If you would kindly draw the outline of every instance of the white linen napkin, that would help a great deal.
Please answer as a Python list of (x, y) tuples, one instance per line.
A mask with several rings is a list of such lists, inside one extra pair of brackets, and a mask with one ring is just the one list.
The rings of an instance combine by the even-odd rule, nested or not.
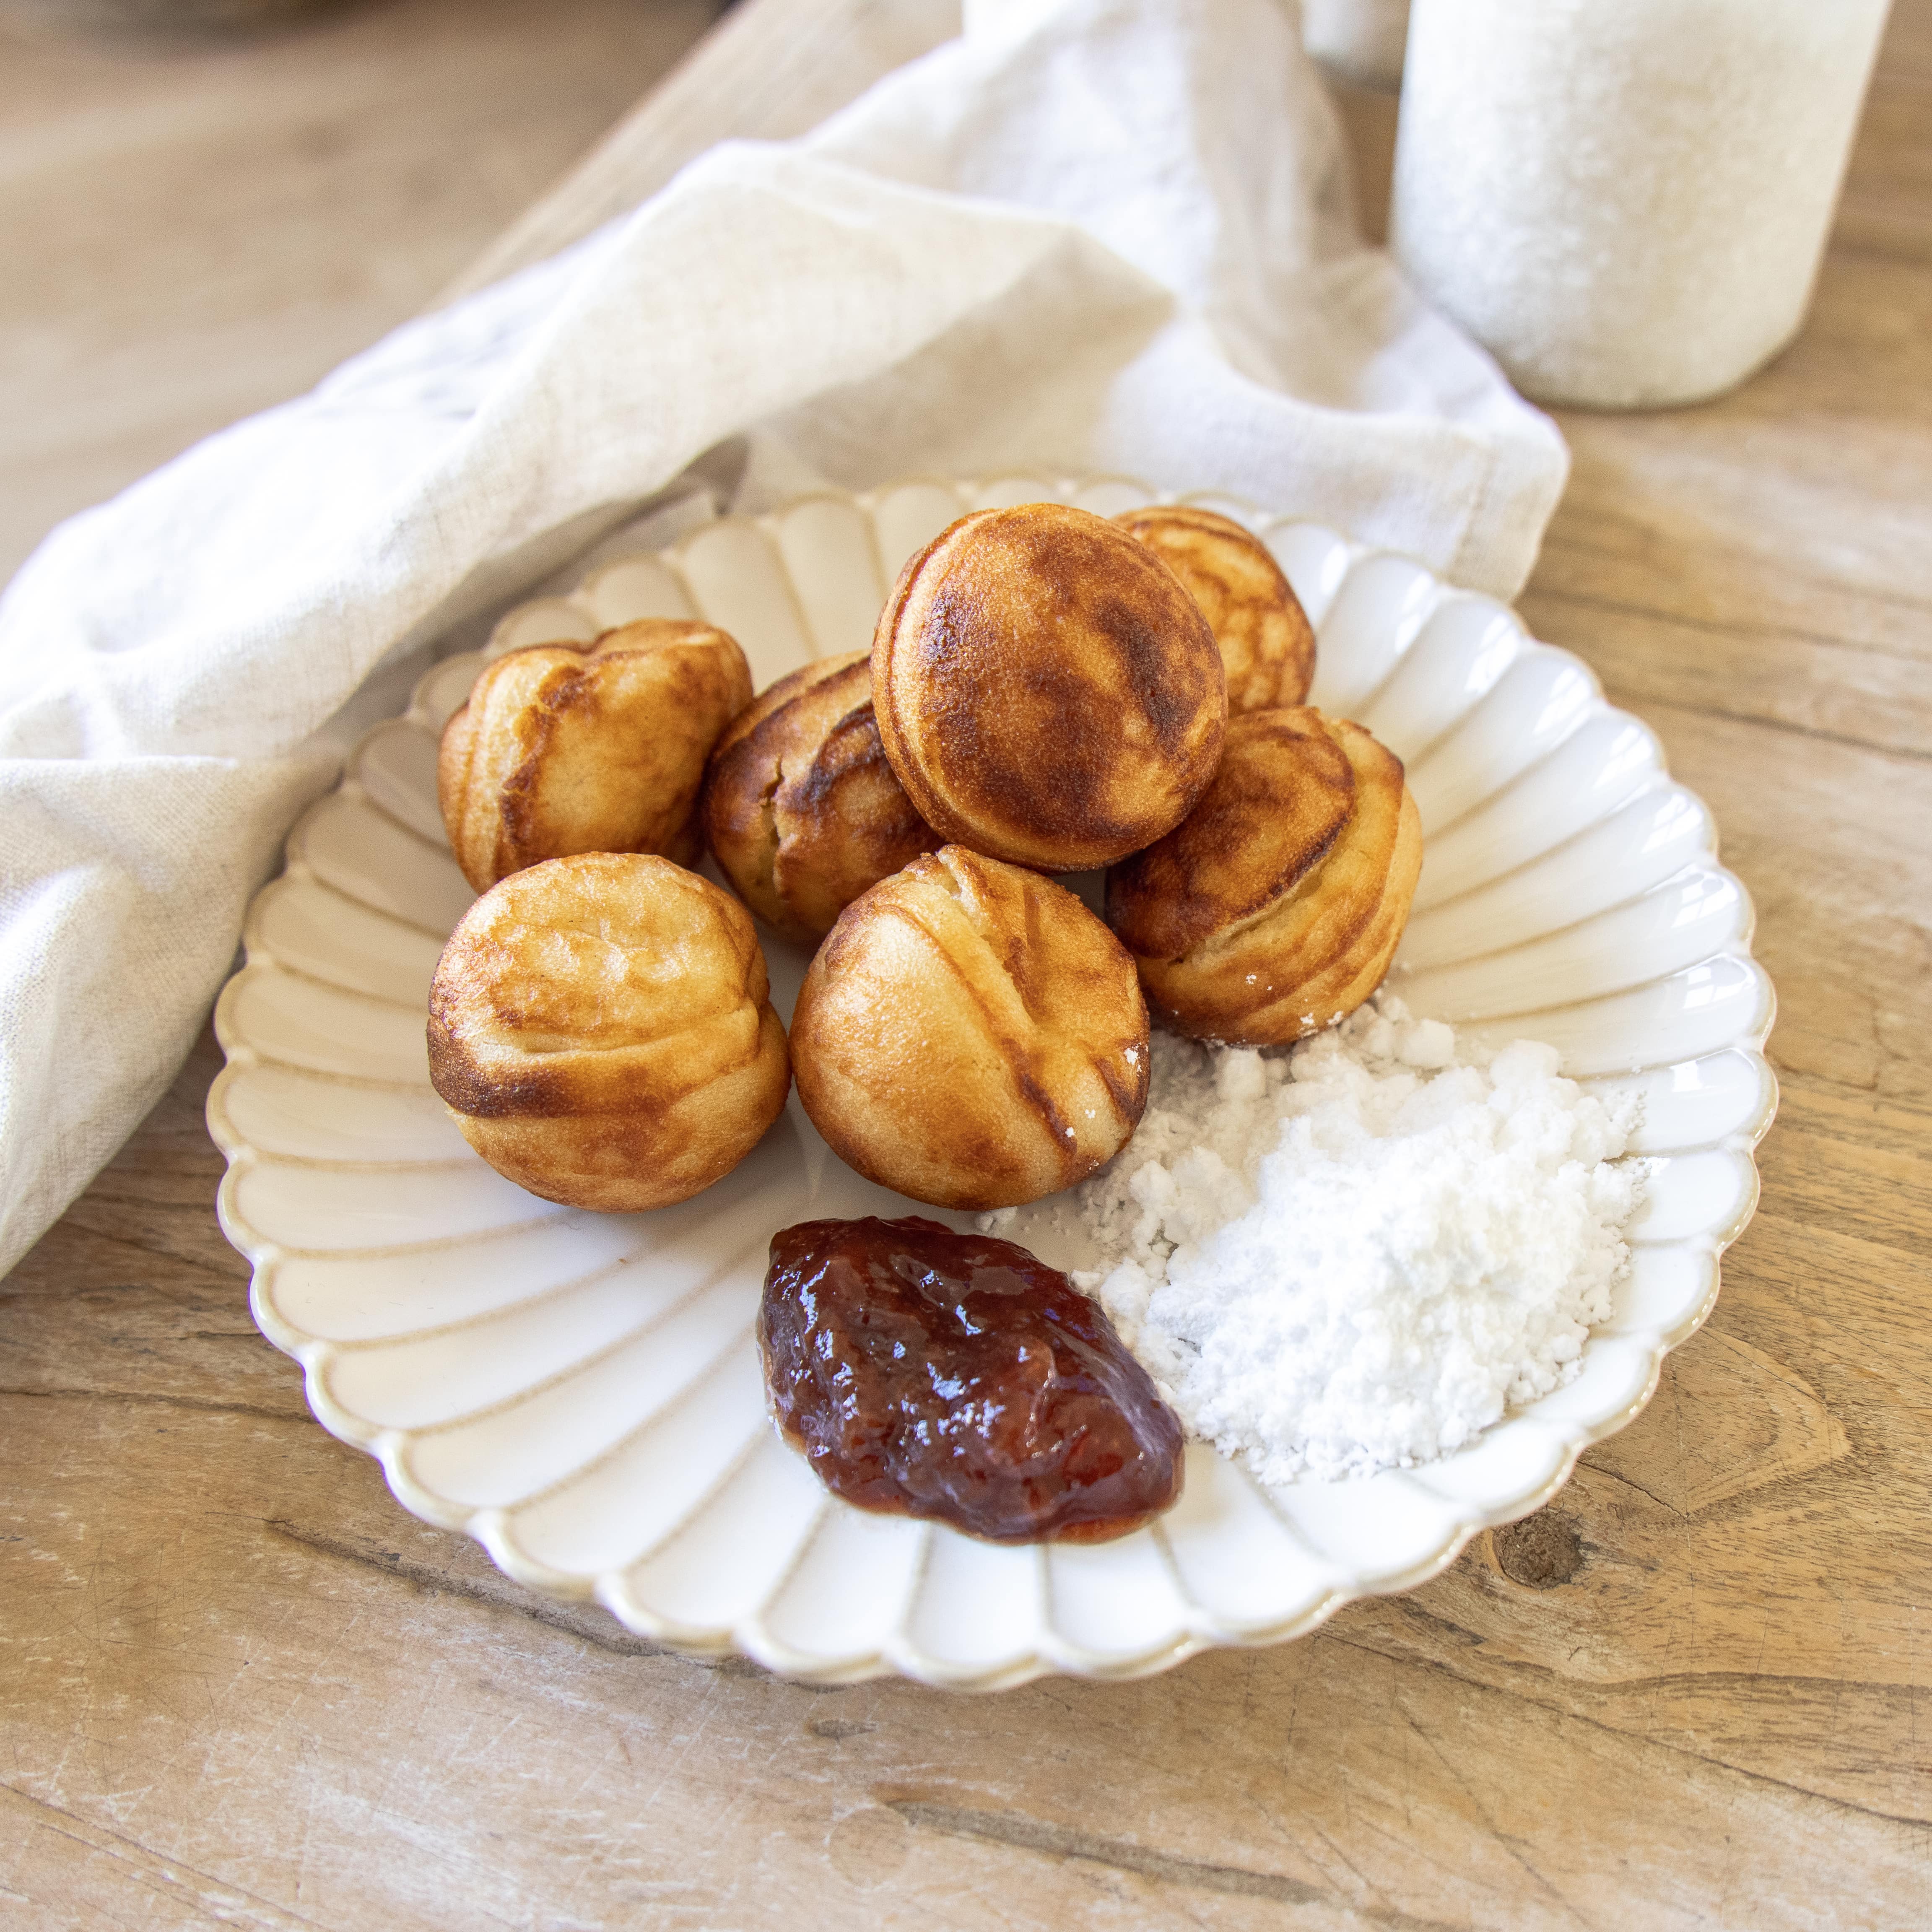
[(108, 1158), (172, 1077), (230, 964), (248, 896), (272, 872), (289, 823), (333, 776), (356, 730), (399, 705), (424, 656), (649, 506), (700, 491), (754, 509), (813, 482), (863, 487), (907, 472), (1126, 471), (1169, 490), (1221, 489), (1413, 554), (1455, 580), (1508, 596), (1525, 578), (1567, 472), (1560, 436), (1353, 231), (1334, 113), (1276, 0), (996, 0), (968, 6), (964, 37), (892, 74), (803, 142), (717, 148), (634, 214), (559, 258), (400, 331), (302, 399), (229, 430), (49, 538), (0, 601), (0, 1272), (10, 1265)]

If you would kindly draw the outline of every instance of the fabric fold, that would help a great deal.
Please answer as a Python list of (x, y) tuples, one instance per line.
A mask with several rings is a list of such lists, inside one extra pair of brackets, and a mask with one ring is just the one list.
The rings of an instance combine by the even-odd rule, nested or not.
[[(11, 1265), (152, 1106), (193, 1038), (292, 817), (330, 782), (350, 724), (391, 700), (443, 639), (560, 568), (645, 505), (700, 488), (749, 509), (816, 481), (860, 488), (910, 472), (1125, 470), (1166, 490), (1224, 490), (1412, 554), (1458, 580), (1507, 596), (1526, 576), (1565, 471), (1561, 439), (1352, 231), (1334, 116), (1280, 9), (1268, 0), (1062, 0), (1046, 6), (974, 8), (966, 35), (896, 73), (801, 144), (730, 143), (704, 156), (638, 212), (550, 262), (401, 330), (300, 400), (229, 430), (48, 538), (0, 603), (0, 1270)], [(742, 457), (722, 490), (713, 453), (728, 443)]]

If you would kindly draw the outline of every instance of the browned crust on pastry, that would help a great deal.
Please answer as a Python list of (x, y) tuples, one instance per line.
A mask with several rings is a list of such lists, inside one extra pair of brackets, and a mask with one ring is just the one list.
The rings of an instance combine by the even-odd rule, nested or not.
[(881, 614), (872, 651), (874, 695), (884, 752), (919, 814), (945, 837), (1006, 860), (1054, 872), (1102, 866), (1152, 842), (1185, 817), (1218, 765), (1227, 711), (1220, 652), (1196, 604), (1152, 551), (1106, 520), (1062, 505), (1035, 504), (976, 512), (959, 520), (908, 562)]
[[(1150, 1006), (1166, 1024), (1188, 1036), (1251, 1046), (1286, 1043), (1336, 1022), (1366, 999), (1384, 977), (1406, 925), (1423, 856), (1420, 818), (1398, 759), (1360, 726), (1307, 710), (1250, 714), (1232, 727), (1224, 770), (1195, 814), (1166, 842), (1109, 874), (1108, 917), (1133, 951)], [(1272, 794), (1282, 824), (1274, 832), (1266, 825)], [(1340, 783), (1335, 754), (1344, 760), (1348, 782)]]
[(810, 947), (826, 933), (843, 908), (873, 884), (943, 842), (915, 811), (884, 755), (872, 700), (869, 653), (860, 652), (811, 664), (772, 685), (728, 730), (712, 755), (700, 808), (706, 839), (722, 870), (748, 905), (783, 935)]
[(734, 1167), (778, 1116), (790, 1084), (784, 1032), (770, 1003), (766, 964), (748, 915), (728, 893), (658, 855), (578, 854), (520, 870), (480, 898), (451, 935), (432, 981), (427, 1036), (431, 1082), (471, 1145), (502, 1173), (543, 1198), (608, 1210), (632, 1211), (687, 1198)]
[(1230, 719), (1221, 766), (1192, 814), (1166, 837), (1108, 870), (1106, 901), (1107, 922), (1136, 956), (1174, 961), (1216, 934), (1244, 921), (1283, 896), (1327, 856), (1354, 811), (1355, 779), (1346, 753), (1317, 711), (1299, 708), (1246, 713)]
[(719, 734), (751, 699), (750, 675), (741, 649), (726, 633), (698, 622), (650, 618), (605, 632), (589, 646), (560, 642), (514, 650), (483, 668), (466, 703), (445, 725), (438, 760), (438, 800), (457, 862), (478, 890), (541, 860), (586, 851), (651, 852), (690, 863), (701, 849), (695, 808), (706, 759)]
[(1190, 505), (1150, 506), (1119, 514), (1114, 520), (1166, 562), (1199, 606), (1220, 648), (1225, 665), (1230, 714), (1302, 704), (1313, 681), (1316, 646), (1314, 631), (1292, 586), (1264, 543), (1242, 525), (1216, 512)]
[(755, 731), (780, 708), (795, 702), (822, 682), (842, 676), (854, 663), (869, 662), (868, 649), (815, 660), (771, 683), (735, 716), (717, 741), (712, 756), (722, 757)]
[(1072, 1185), (1111, 1156), (1131, 1134), (1146, 1103), (1148, 1067), (1146, 1008), (1126, 952), (1073, 895), (1032, 872), (953, 845), (920, 857), (847, 908), (813, 961), (796, 1004), (792, 1039), (801, 1101), (833, 1150), (866, 1177), (916, 1199), (958, 1209), (1015, 1205)]

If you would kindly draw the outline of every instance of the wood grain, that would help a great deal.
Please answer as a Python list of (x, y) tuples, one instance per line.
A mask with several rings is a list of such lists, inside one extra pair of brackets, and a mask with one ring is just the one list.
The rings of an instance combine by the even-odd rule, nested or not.
[(0, 35), (0, 254), (11, 266), (0, 283), (0, 582), (56, 521), (111, 494), (227, 423), (298, 393), (420, 308), (705, 30), (716, 0), (386, 0), (340, 10), (262, 42), (128, 46), (82, 40), (27, 45)]
[[(1564, 416), (1577, 469), (1524, 607), (1538, 632), (1579, 651), (1660, 736), (1675, 771), (1710, 800), (1761, 917), (1756, 946), (1779, 986), (1781, 1119), (1761, 1151), (1765, 1193), (1708, 1328), (1670, 1358), (1656, 1400), (1537, 1517), (1480, 1540), (1449, 1573), (1407, 1598), (1353, 1605), (1316, 1636), (1276, 1651), (1208, 1655), (1148, 1684), (1049, 1682), (986, 1700), (943, 1698), (892, 1682), (821, 1693), (655, 1651), (593, 1609), (538, 1600), (394, 1504), (376, 1468), (308, 1420), (296, 1374), (249, 1325), (244, 1274), (209, 1209), (220, 1167), (198, 1113), (218, 1057), (206, 1040), (142, 1132), (5, 1283), (0, 1421), (0, 1894), (25, 1924), (1055, 1928), (1911, 1927), (1932, 1916), (1932, 0), (1900, 0), (1811, 327), (1778, 365), (1730, 399), (1658, 417)], [(791, 21), (837, 32), (835, 0), (754, 0), (684, 73), (663, 121), (646, 106), (500, 260), (566, 238), (702, 133), (748, 123), (736, 81)]]

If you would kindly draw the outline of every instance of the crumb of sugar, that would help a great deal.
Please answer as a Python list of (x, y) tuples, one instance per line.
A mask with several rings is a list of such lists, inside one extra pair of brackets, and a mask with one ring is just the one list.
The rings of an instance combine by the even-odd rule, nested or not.
[(1637, 1123), (1634, 1099), (1600, 1100), (1559, 1075), (1556, 1049), (1527, 1041), (1462, 1058), (1450, 1025), (1412, 1018), (1398, 998), (1384, 992), (1341, 1024), (1280, 1055), (1154, 1038), (1150, 1106), (1129, 1146), (1073, 1197), (1102, 1264), (1072, 1278), (1096, 1297), (1187, 1425), (1270, 1482), (1358, 1474), (1430, 1460), (1466, 1444), (1512, 1406), (1534, 1400), (1575, 1375), (1588, 1328), (1606, 1318), (1629, 1256), (1618, 1230), (1637, 1203), (1640, 1163), (1619, 1161)]

